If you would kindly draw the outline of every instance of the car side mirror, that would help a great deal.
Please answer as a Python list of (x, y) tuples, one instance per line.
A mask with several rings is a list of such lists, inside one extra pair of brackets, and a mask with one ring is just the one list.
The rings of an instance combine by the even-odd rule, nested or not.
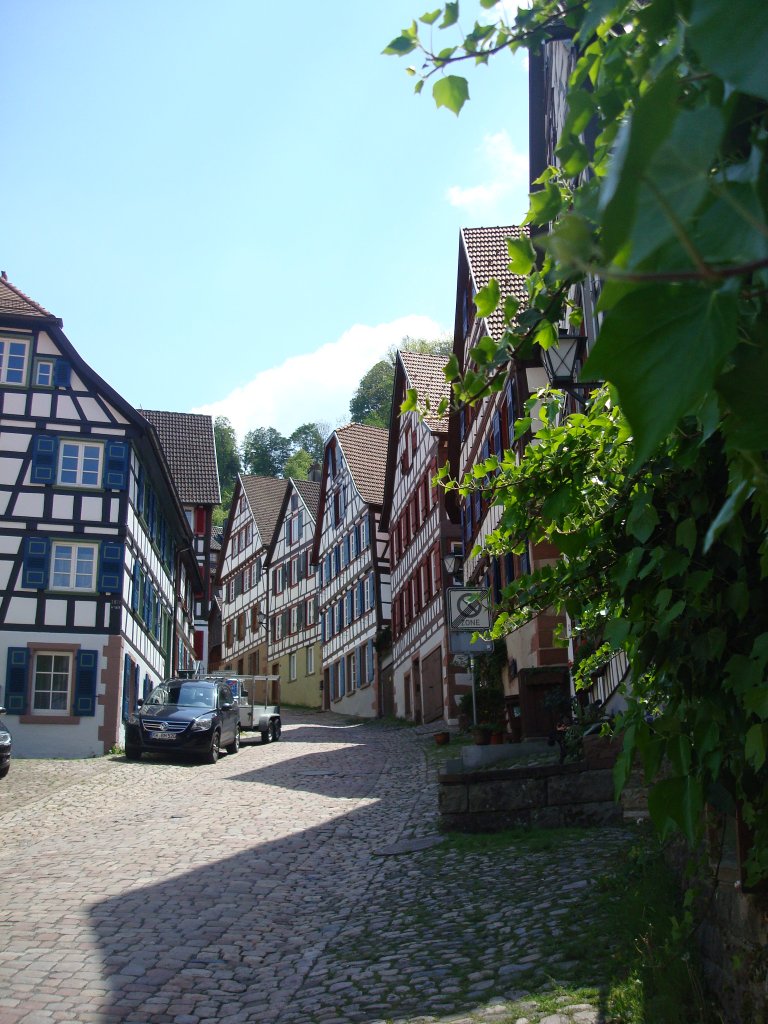
[(143, 706), (144, 702), (143, 698), (138, 698), (136, 703), (139, 708)]
[(5, 714), (7, 713), (7, 709), (4, 707), (0, 707), (0, 715)]

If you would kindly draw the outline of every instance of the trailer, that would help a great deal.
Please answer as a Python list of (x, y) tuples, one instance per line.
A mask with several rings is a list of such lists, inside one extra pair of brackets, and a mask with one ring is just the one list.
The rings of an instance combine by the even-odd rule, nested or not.
[(259, 732), (263, 743), (278, 741), (281, 735), (281, 717), (279, 701), (280, 685), (280, 675), (248, 675), (217, 673), (206, 673), (204, 678), (226, 682), (232, 690), (238, 708), (241, 732)]

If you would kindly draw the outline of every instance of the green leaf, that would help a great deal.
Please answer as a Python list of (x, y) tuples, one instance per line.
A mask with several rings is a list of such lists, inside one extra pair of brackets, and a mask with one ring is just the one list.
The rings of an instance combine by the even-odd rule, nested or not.
[(486, 317), (492, 314), (497, 307), (500, 300), (500, 291), (498, 282), (495, 278), (491, 278), (488, 285), (478, 291), (473, 298), (477, 311), (478, 317)]
[(507, 296), (504, 300), (504, 308), (503, 306), (504, 320), (505, 324), (511, 324), (513, 321), (519, 308), (520, 303), (514, 296)]
[(617, 387), (624, 412), (634, 433), (638, 463), (644, 461), (660, 441), (669, 434), (681, 417), (701, 401), (712, 387), (726, 355), (736, 344), (737, 303), (734, 295), (725, 290), (710, 292), (693, 285), (655, 285), (639, 288), (622, 299), (607, 313), (599, 337), (583, 371), (583, 377), (590, 379), (606, 378)]
[(433, 24), (439, 17), (442, 12), (441, 7), (431, 12), (425, 12), (419, 19), (420, 22), (429, 25)]
[(696, 545), (697, 535), (696, 523), (694, 519), (689, 517), (677, 525), (675, 536), (675, 544), (680, 547), (684, 547), (688, 551), (689, 555), (692, 555)]
[(634, 222), (636, 198), (641, 176), (655, 152), (670, 132), (677, 112), (677, 98), (679, 84), (674, 74), (670, 71), (658, 78), (638, 101), (631, 117), (621, 125), (600, 195), (600, 206), (603, 211), (602, 234), (603, 249), (608, 260), (614, 256), (625, 241)]
[(449, 75), (437, 80), (433, 86), (433, 96), (437, 107), (443, 106), (454, 112), (457, 116), (464, 104), (469, 98), (468, 84), (465, 78), (453, 75)]
[(510, 272), (524, 276), (530, 273), (536, 261), (536, 254), (530, 239), (526, 236), (519, 238), (507, 238), (506, 242), (509, 258), (509, 268)]
[(457, 22), (459, 14), (459, 2), (447, 2), (445, 8), (444, 16), (440, 26), (443, 29), (449, 27)]
[(702, 820), (704, 806), (702, 785), (699, 779), (691, 776), (666, 779), (653, 786), (649, 793), (648, 804), (651, 817), (664, 838), (668, 836), (672, 825), (676, 823), (691, 845), (695, 842)]
[(485, 9), (491, 9), (498, 4), (499, 0), (480, 0), (481, 7)]
[(406, 396), (400, 407), (400, 413), (402, 414), (417, 409), (418, 401), (418, 391), (415, 389), (406, 389)]
[(754, 0), (728, 0), (726, 17), (721, 0), (692, 0), (688, 17), (689, 25), (686, 37), (705, 65), (730, 84), (741, 91), (768, 100), (768, 62), (765, 57), (768, 50), (768, 5)]
[(768, 727), (762, 724), (755, 724), (747, 732), (745, 743), (745, 757), (748, 763), (752, 765), (756, 771), (760, 770), (765, 762), (766, 758), (766, 738), (768, 731)]
[(641, 544), (645, 544), (652, 534), (659, 521), (658, 513), (649, 500), (647, 496), (638, 496), (633, 502), (627, 520), (626, 528), (628, 533), (636, 538)]
[(394, 55), (403, 56), (413, 51), (417, 46), (417, 39), (408, 35), (401, 35), (390, 42), (390, 43), (382, 52), (386, 55)]
[(530, 193), (530, 208), (522, 224), (544, 225), (556, 219), (561, 211), (563, 204), (563, 200), (559, 187), (549, 180), (542, 189)]
[(631, 231), (631, 265), (638, 265), (671, 239), (677, 237), (677, 225), (687, 226), (690, 235), (691, 228), (686, 223), (701, 203), (708, 189), (711, 170), (724, 127), (723, 115), (718, 108), (705, 107), (696, 110), (680, 112), (668, 136), (657, 149), (641, 177), (637, 195), (635, 223)]
[(703, 549), (705, 554), (709, 551), (716, 538), (731, 521), (741, 508), (749, 495), (747, 481), (741, 481), (728, 498), (707, 530)]
[(447, 382), (451, 383), (459, 378), (461, 372), (457, 356), (455, 354), (451, 354), (443, 371)]
[[(625, 0), (591, 0), (577, 34), (577, 39), (587, 42), (603, 20), (616, 11), (625, 7)], [(613, 22), (614, 18), (609, 20)]]

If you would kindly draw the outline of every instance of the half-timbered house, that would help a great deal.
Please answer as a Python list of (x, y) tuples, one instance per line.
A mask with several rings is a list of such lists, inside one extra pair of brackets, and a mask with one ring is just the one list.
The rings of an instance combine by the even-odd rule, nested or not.
[(193, 547), (200, 571), (202, 590), (194, 595), (194, 617), (195, 621), (194, 642), (195, 657), (205, 668), (209, 668), (209, 622), (212, 598), (212, 584), (215, 567), (211, 546), (213, 508), (221, 501), (212, 418), (208, 415), (140, 409), (141, 413), (155, 428), (193, 535)]
[[(527, 297), (523, 277), (510, 273), (506, 238), (520, 238), (522, 230), (516, 226), (462, 228), (460, 238), (454, 348), (462, 373), (473, 367), (471, 351), (486, 335), (498, 342), (504, 333), (503, 300), (512, 296), (524, 305)], [(553, 614), (541, 614), (531, 623), (506, 637), (507, 668), (501, 672), (509, 716), (520, 715), (522, 735), (548, 735), (552, 726), (552, 715), (543, 697), (553, 689), (568, 695), (567, 650), (555, 645), (554, 631), (559, 619)], [(528, 397), (548, 382), (544, 368), (537, 357), (527, 362), (513, 361), (503, 389), (484, 398), (473, 407), (464, 407), (451, 425), (450, 461), (462, 477), (480, 462), (509, 448), (522, 455), (522, 444), (514, 438), (514, 423)], [(473, 554), (500, 522), (502, 507), (487, 502), (478, 490), (463, 500), (461, 512), (464, 553), (464, 584), (488, 587), (493, 603), (500, 601), (502, 588), (518, 575), (557, 559), (559, 553), (549, 545), (529, 545), (525, 553), (490, 559), (485, 553)], [(502, 300), (496, 310), (487, 317), (477, 316), (473, 296), (494, 278), (499, 284)]]
[[(439, 416), (435, 413), (442, 399), (450, 399), (450, 388), (443, 373), (446, 357), (408, 352), (397, 352), (381, 528), (388, 532), (392, 594), (392, 621), (394, 708), (396, 716), (420, 722), (455, 721), (458, 716), (457, 697), (468, 690), (469, 680), (463, 670), (457, 670), (450, 649), (445, 606), (443, 559), (448, 553), (461, 552), (461, 532), (455, 494), (433, 484), (435, 474), (447, 459), (448, 415)], [(419, 392), (419, 408), (400, 415), (399, 410), (409, 388)]]
[(320, 571), (319, 615), (323, 656), (323, 707), (370, 718), (394, 712), (391, 678), (389, 539), (380, 526), (388, 434), (384, 429), (352, 423), (333, 432), (325, 445), (318, 513), (312, 556)]
[(145, 419), (87, 365), (64, 334), (61, 321), (15, 288), (3, 273), (0, 283), (0, 661), (5, 668), (1, 700), (13, 720), (14, 748), (23, 756), (88, 756), (103, 753), (122, 741), (124, 721), (135, 711), (137, 699), (163, 678), (193, 663), (193, 592), (201, 587), (197, 563), (191, 555), (191, 533), (155, 431)]
[(221, 617), (222, 621), (221, 668), (238, 674), (269, 674), (267, 641), (268, 635), (270, 586), (266, 563), (269, 549), (274, 539), (284, 498), (288, 487), (288, 480), (241, 474), (236, 481), (229, 514), (222, 541), (216, 581), (221, 588)]
[(310, 561), (318, 509), (320, 484), (314, 481), (289, 479), (266, 563), (269, 574), (270, 593), (268, 655), (271, 674), (281, 676), (281, 700), (291, 704), (313, 707), (321, 706), (322, 686), (322, 650), (319, 640), (318, 615), (318, 568)]

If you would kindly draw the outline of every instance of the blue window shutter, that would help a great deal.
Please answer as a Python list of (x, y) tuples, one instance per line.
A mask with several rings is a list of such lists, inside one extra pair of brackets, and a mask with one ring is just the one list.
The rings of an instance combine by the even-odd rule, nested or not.
[(343, 658), (338, 662), (339, 676), (339, 692), (340, 696), (344, 695), (346, 691), (345, 666), (345, 662)]
[(133, 571), (133, 578), (131, 598), (131, 607), (133, 611), (138, 611), (139, 607), (140, 581), (140, 566), (138, 560), (134, 562)]
[(367, 645), (367, 659), (368, 681), (372, 682), (374, 678), (374, 649), (372, 640), (368, 640)]
[(57, 466), (58, 438), (47, 434), (38, 434), (33, 437), (32, 444), (31, 482), (39, 484), (52, 484), (56, 482)]
[(26, 713), (28, 704), (28, 682), (29, 652), (28, 648), (9, 647), (7, 657), (7, 669), (5, 685), (5, 703), (8, 714), (20, 715)]
[(124, 548), (122, 543), (107, 541), (102, 541), (100, 547), (100, 560), (98, 578), (98, 590), (103, 593), (120, 593), (122, 588), (122, 577), (124, 557)]
[(129, 655), (125, 653), (124, 658), (123, 680), (122, 681), (123, 686), (122, 703), (122, 720), (126, 722), (130, 714), (130, 687), (132, 671), (132, 663)]
[(155, 606), (154, 629), (154, 634), (156, 639), (160, 640), (161, 618), (161, 613), (162, 607), (159, 593), (155, 593)]
[(94, 716), (96, 708), (96, 698), (98, 651), (80, 650), (77, 655), (76, 664), (76, 672), (73, 714), (77, 716)]
[(500, 460), (502, 454), (501, 433), (501, 423), (499, 411), (495, 411), (493, 418), (493, 440), (494, 452)]
[(361, 685), (363, 681), (363, 647), (356, 647), (354, 652), (355, 660), (355, 673), (358, 685)]
[(362, 579), (357, 582), (358, 596), (358, 604), (361, 617), (365, 611), (364, 588), (364, 584)]
[(143, 597), (141, 613), (142, 618), (145, 624), (149, 623), (151, 592), (151, 588), (148, 577), (143, 577)]
[(369, 598), (369, 607), (374, 609), (376, 602), (375, 581), (375, 577), (372, 571), (368, 578)]
[(110, 440), (106, 442), (103, 478), (103, 487), (107, 489), (123, 490), (127, 487), (130, 450), (129, 442), (116, 440)]
[(23, 548), (22, 587), (32, 589), (47, 589), (48, 581), (51, 541), (48, 537), (37, 535), (24, 537)]
[(57, 358), (54, 364), (54, 386), (59, 387), (69, 387), (71, 382), (71, 366), (65, 359)]
[(141, 515), (143, 508), (144, 484), (144, 473), (143, 466), (139, 463), (137, 473), (136, 506), (137, 514)]
[(325, 614), (321, 618), (321, 624), (320, 622), (321, 630), (321, 642), (324, 644), (326, 640), (325, 619)]

